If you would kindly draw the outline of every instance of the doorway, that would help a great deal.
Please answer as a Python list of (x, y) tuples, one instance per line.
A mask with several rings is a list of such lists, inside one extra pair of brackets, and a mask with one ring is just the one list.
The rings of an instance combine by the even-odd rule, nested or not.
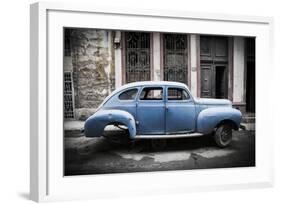
[(247, 73), (246, 92), (246, 111), (249, 112), (255, 112), (255, 62), (247, 62)]
[(201, 80), (201, 97), (206, 98), (211, 98), (228, 99), (228, 61), (229, 53), (228, 49), (229, 45), (228, 46), (229, 39), (228, 37), (216, 36), (206, 36), (202, 35), (200, 38), (200, 62), (201, 72), (200, 76)]
[(222, 99), (227, 98), (227, 82), (226, 77), (227, 79), (226, 70), (226, 66), (215, 66), (215, 98)]
[(254, 113), (255, 111), (255, 38), (247, 38), (246, 41), (246, 85), (246, 112)]
[(208, 98), (210, 98), (227, 99), (228, 95), (228, 90), (227, 81), (228, 83), (227, 75), (228, 71), (227, 70), (227, 65), (204, 64), (201, 64), (201, 97)]

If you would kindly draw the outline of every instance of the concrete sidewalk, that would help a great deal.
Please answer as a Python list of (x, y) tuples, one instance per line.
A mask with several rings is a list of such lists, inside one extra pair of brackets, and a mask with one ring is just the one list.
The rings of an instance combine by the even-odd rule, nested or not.
[(84, 121), (78, 121), (72, 120), (74, 121), (64, 121), (64, 137), (79, 137), (83, 136), (83, 133), (81, 131), (84, 127)]
[(74, 121), (65, 121), (64, 124), (64, 130), (72, 131), (74, 130), (78, 130), (80, 131), (84, 126), (84, 121), (78, 121), (72, 120)]
[(255, 123), (241, 123), (241, 126), (245, 127), (245, 130), (250, 131), (255, 131)]

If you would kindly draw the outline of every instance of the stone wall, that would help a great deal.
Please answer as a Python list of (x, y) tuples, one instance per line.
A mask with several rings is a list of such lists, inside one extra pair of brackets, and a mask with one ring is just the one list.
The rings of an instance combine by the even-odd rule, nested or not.
[(75, 110), (75, 119), (84, 120), (93, 113), (106, 96), (110, 94), (115, 88), (115, 78), (113, 36), (111, 31), (88, 29), (74, 29), (70, 31), (71, 47), (71, 53), (73, 69), (73, 75)]

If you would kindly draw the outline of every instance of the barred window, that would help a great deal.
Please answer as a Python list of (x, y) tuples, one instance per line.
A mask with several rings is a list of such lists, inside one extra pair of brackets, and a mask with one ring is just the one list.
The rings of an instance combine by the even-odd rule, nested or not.
[(70, 72), (64, 72), (64, 118), (66, 119), (70, 119), (74, 118), (74, 112), (73, 101), (72, 84), (72, 73)]
[(126, 82), (129, 83), (129, 82), (144, 81), (150, 80), (151, 70), (150, 72), (151, 62), (151, 52), (150, 54), (151, 49), (150, 40), (151, 42), (150, 33), (140, 32), (125, 32), (125, 68)]
[(172, 81), (181, 82), (187, 84), (188, 74), (188, 46), (187, 35), (181, 34), (163, 34), (163, 54), (164, 80), (167, 81)]

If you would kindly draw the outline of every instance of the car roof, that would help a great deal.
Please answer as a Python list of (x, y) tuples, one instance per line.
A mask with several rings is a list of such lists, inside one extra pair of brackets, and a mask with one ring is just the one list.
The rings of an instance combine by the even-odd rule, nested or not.
[(145, 86), (167, 86), (165, 85), (171, 86), (175, 86), (184, 87), (188, 89), (189, 90), (186, 84), (178, 82), (168, 81), (138, 81), (140, 82), (135, 82), (126, 84), (118, 88), (114, 91), (111, 94), (111, 96), (119, 92), (128, 88), (138, 87)]
[(129, 88), (137, 87), (148, 86), (174, 86), (183, 87), (189, 90), (187, 85), (183, 83), (170, 81), (138, 81), (140, 82), (135, 82), (126, 84), (120, 87), (115, 90), (109, 95), (107, 96), (101, 105), (102, 105), (106, 102), (113, 96), (118, 93)]
[(119, 88), (121, 90), (132, 87), (145, 86), (163, 86), (167, 85), (172, 86), (177, 86), (189, 88), (186, 85), (186, 84), (178, 82), (168, 81), (139, 81), (141, 82), (137, 82), (129, 83), (124, 85)]

